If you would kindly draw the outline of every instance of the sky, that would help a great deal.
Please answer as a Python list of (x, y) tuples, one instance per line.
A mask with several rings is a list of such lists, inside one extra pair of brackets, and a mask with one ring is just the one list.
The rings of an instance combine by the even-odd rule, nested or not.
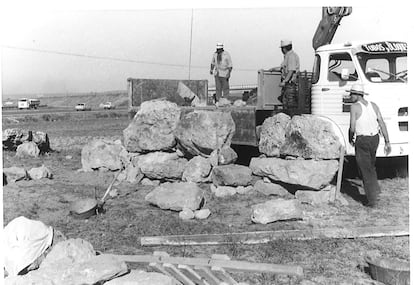
[[(209, 73), (211, 59), (217, 42), (224, 42), (224, 47), (231, 55), (234, 67), (230, 81), (230, 85), (257, 84), (257, 69), (279, 66), (283, 58), (279, 45), (281, 39), (293, 40), (293, 48), (300, 57), (301, 69), (311, 71), (314, 58), (312, 38), (322, 15), (322, 6), (279, 6), (269, 5), (249, 7), (234, 4), (202, 7), (187, 5), (180, 6), (160, 5), (155, 7), (139, 8), (85, 6), (42, 9), (21, 9), (17, 6), (3, 11), (1, 18), (1, 88), (3, 97), (12, 97), (21, 94), (35, 94), (109, 91), (114, 90), (126, 90), (127, 78), (180, 79), (208, 79), (210, 87), (214, 85), (213, 77)], [(400, 5), (371, 5), (363, 6), (353, 5), (353, 13), (343, 19), (332, 43), (362, 40), (394, 40), (407, 41), (414, 28), (408, 8)]]

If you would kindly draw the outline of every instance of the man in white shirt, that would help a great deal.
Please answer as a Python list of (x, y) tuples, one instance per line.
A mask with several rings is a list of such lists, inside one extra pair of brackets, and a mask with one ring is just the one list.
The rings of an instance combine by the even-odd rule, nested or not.
[(379, 130), (385, 139), (384, 153), (387, 155), (391, 152), (391, 148), (387, 128), (377, 105), (373, 102), (367, 101), (363, 95), (368, 95), (361, 84), (354, 84), (349, 92), (353, 103), (351, 106), (350, 115), (349, 141), (351, 145), (355, 146), (355, 151), (356, 161), (362, 177), (364, 188), (368, 201), (366, 206), (371, 207), (376, 207), (378, 196), (380, 192), (380, 188), (378, 183), (375, 165), (377, 148), (379, 144)]
[(217, 43), (216, 47), (216, 51), (213, 55), (210, 70), (210, 74), (214, 75), (215, 79), (216, 91), (216, 101), (223, 97), (228, 97), (229, 93), (229, 80), (233, 66), (230, 54), (226, 51), (224, 51), (224, 45), (221, 43)]

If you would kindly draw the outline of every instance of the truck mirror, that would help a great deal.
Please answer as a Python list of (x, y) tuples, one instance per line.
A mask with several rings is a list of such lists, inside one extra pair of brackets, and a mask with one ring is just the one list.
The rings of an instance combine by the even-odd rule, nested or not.
[(344, 69), (341, 70), (341, 79), (345, 81), (348, 80), (349, 80), (350, 75), (349, 74), (349, 69), (344, 68)]

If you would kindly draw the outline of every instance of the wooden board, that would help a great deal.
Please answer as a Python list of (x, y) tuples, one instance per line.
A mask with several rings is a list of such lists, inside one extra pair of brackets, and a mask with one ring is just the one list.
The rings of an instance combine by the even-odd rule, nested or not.
[(148, 237), (141, 237), (141, 246), (173, 245), (176, 246), (191, 245), (214, 245), (238, 243), (245, 244), (255, 244), (266, 243), (273, 240), (283, 239), (306, 240), (332, 238), (364, 238), (373, 237), (396, 236), (405, 236), (409, 235), (409, 231), (408, 226), (400, 226), (363, 227), (347, 228), (333, 228), (315, 229), (295, 230), (269, 231), (235, 233), (215, 234), (183, 235), (160, 236)]

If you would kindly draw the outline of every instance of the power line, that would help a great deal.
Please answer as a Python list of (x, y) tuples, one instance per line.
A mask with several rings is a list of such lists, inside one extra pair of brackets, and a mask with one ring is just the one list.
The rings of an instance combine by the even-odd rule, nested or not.
[[(131, 59), (103, 56), (98, 56), (85, 54), (65, 52), (61, 51), (50, 50), (31, 48), (19, 47), (15, 46), (1, 45), (2, 48), (5, 48), (19, 50), (37, 52), (51, 54), (80, 57), (104, 60), (108, 60), (124, 62), (144, 64), (155, 65), (167, 66), (184, 68), (188, 68), (190, 66), (179, 64), (175, 64), (159, 62), (146, 61)], [(238, 68), (237, 71), (252, 71), (257, 72), (257, 69), (246, 69)], [(190, 67), (192, 68), (206, 69), (206, 66), (198, 66), (194, 65)]]

